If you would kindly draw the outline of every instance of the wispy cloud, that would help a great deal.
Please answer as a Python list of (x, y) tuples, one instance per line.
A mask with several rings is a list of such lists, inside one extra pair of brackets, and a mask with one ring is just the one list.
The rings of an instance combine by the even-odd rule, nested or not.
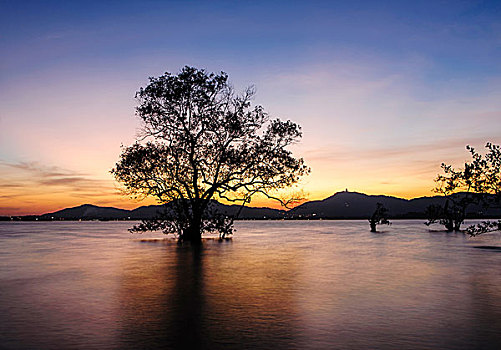
[(76, 177), (59, 177), (46, 179), (42, 179), (38, 182), (43, 185), (50, 185), (48, 186), (54, 185), (58, 186), (63, 185), (86, 185), (95, 183), (97, 181), (78, 176), (74, 176)]
[(109, 180), (97, 179), (90, 175), (56, 166), (44, 165), (37, 162), (12, 162), (0, 161), (0, 175), (2, 179), (0, 186), (0, 204), (2, 208), (0, 214), (16, 214), (39, 213), (61, 208), (61, 206), (87, 203), (98, 199), (103, 203), (107, 202), (120, 203), (120, 198), (111, 178)]
[(4, 182), (0, 183), (0, 188), (8, 189), (13, 188), (22, 188), (23, 186), (22, 184), (16, 183), (2, 183)]
[(474, 146), (479, 149), (483, 147), (488, 140), (478, 137), (466, 139), (458, 137), (456, 138), (448, 138), (440, 140), (434, 140), (426, 143), (411, 145), (380, 146), (368, 149), (363, 147), (341, 145), (337, 146), (328, 144), (322, 147), (309, 149), (303, 152), (304, 157), (308, 160), (317, 161), (331, 161), (335, 162), (377, 160), (383, 159), (388, 160), (394, 159), (401, 160), (406, 160), (412, 162), (416, 162), (419, 158), (428, 160), (432, 162), (436, 162), (438, 158), (445, 153), (451, 154), (452, 159), (441, 159), (440, 161), (453, 161), (459, 158), (464, 158), (468, 155), (465, 149), (466, 144)]
[(24, 180), (22, 184), (18, 182), (5, 182), (3, 188), (15, 188), (26, 187), (27, 183), (34, 185), (40, 185), (50, 187), (63, 187), (67, 190), (80, 191), (84, 189), (110, 187), (107, 181), (99, 180), (94, 178), (89, 175), (73, 171), (56, 166), (49, 166), (43, 165), (37, 162), (26, 162), (10, 163), (5, 161), (0, 163), (0, 167), (9, 168), (15, 170), (15, 178)]
[(68, 170), (55, 166), (46, 166), (34, 161), (30, 162), (23, 161), (21, 162), (12, 162), (0, 161), (0, 166), (4, 166), (25, 171), (29, 173), (35, 174), (40, 176), (53, 177), (69, 175), (84, 175), (79, 173), (74, 173)]

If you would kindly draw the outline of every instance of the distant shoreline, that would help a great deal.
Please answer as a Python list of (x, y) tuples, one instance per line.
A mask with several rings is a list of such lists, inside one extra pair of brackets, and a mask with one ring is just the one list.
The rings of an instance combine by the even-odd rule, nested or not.
[[(145, 219), (107, 219), (103, 218), (85, 219), (76, 219), (78, 218), (70, 219), (63, 218), (45, 219), (41, 219), (37, 217), (29, 216), (0, 216), (0, 222), (137, 222)], [(235, 218), (234, 221), (361, 221), (359, 220), (366, 221), (369, 219), (365, 217), (328, 217), (324, 218), (320, 217), (310, 218), (303, 218)], [(393, 221), (414, 220), (426, 220), (425, 216), (410, 216), (408, 217), (389, 217), (389, 219)], [(478, 220), (491, 219), (501, 220), (501, 215), (496, 216), (485, 216), (481, 217), (475, 216), (467, 216), (464, 220)]]
[[(426, 219), (426, 210), (431, 205), (444, 205), (447, 198), (443, 196), (423, 197), (408, 199), (382, 195), (368, 195), (356, 192), (342, 191), (322, 200), (317, 200), (306, 202), (290, 210), (285, 210), (262, 207), (252, 207), (246, 206), (241, 210), (240, 205), (228, 205), (213, 200), (210, 204), (211, 210), (220, 214), (230, 216), (238, 216), (237, 220), (364, 220), (370, 218), (376, 207), (379, 203), (383, 204), (388, 210), (387, 218), (391, 220), (408, 219)], [(165, 205), (156, 205), (142, 206), (132, 210), (122, 209), (111, 207), (103, 207), (87, 204), (39, 215), (6, 215), (0, 216), (0, 221), (136, 221), (158, 217), (160, 212), (164, 218), (176, 216), (169, 202)], [(486, 208), (478, 204), (473, 204), (468, 207), (465, 219), (492, 219), (501, 217), (501, 206)], [(453, 196), (461, 196), (465, 194), (458, 193)]]

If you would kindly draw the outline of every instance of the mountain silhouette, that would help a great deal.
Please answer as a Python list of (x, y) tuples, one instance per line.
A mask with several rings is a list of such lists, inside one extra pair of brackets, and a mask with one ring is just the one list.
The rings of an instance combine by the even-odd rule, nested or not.
[(50, 218), (74, 220), (75, 219), (123, 219), (128, 217), (129, 210), (115, 208), (113, 207), (101, 207), (89, 204), (86, 204), (75, 207), (63, 209), (53, 213), (44, 214), (39, 217), (46, 219)]
[[(115, 220), (119, 219), (124, 220), (137, 220), (153, 218), (162, 213), (170, 214), (169, 204), (165, 205), (156, 205), (142, 206), (132, 210), (128, 210), (109, 207), (101, 207), (89, 204), (85, 204), (78, 206), (64, 209), (54, 212), (41, 215), (37, 217), (42, 220), (52, 220), (56, 219), (71, 220)], [(244, 207), (240, 213), (239, 218), (246, 219), (282, 219), (287, 211), (269, 208)], [(233, 216), (237, 214), (240, 209), (240, 205), (226, 205), (213, 200), (210, 207), (215, 212)]]
[[(288, 211), (263, 207), (243, 207), (238, 219), (368, 219), (376, 207), (377, 203), (382, 203), (388, 210), (388, 218), (425, 218), (424, 212), (429, 205), (444, 205), (446, 198), (442, 196), (422, 197), (408, 200), (396, 197), (381, 195), (368, 195), (363, 193), (343, 191), (322, 200), (310, 201)], [(26, 220), (138, 220), (152, 218), (165, 211), (169, 212), (169, 205), (156, 205), (142, 206), (132, 210), (120, 209), (112, 207), (101, 207), (89, 204), (63, 209), (58, 211), (37, 216), (32, 215), (19, 218)], [(468, 207), (467, 217), (474, 218), (501, 217), (501, 209), (498, 205), (487, 210), (480, 205), (472, 205)], [(213, 201), (210, 206), (213, 212), (235, 216), (240, 209), (240, 205), (228, 205)], [(460, 193), (452, 196), (460, 196), (465, 195)]]
[[(447, 199), (443, 196), (421, 197), (408, 200), (396, 197), (381, 195), (367, 195), (362, 193), (343, 191), (335, 194), (323, 200), (307, 202), (287, 212), (287, 217), (292, 218), (317, 218), (336, 219), (358, 219), (370, 217), (376, 207), (377, 203), (382, 203), (388, 210), (389, 217), (394, 218), (424, 218), (426, 208), (431, 205), (443, 205)], [(480, 205), (471, 205), (468, 210), (469, 217), (495, 216), (500, 214), (499, 208), (491, 208), (487, 211)], [(457, 193), (452, 196), (462, 196), (465, 194)]]

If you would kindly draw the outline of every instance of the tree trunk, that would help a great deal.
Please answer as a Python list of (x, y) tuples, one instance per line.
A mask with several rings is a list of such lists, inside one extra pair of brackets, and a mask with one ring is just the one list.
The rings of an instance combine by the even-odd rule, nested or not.
[(181, 238), (182, 241), (187, 241), (191, 243), (191, 244), (198, 245), (201, 243), (201, 225), (199, 224), (191, 223), (189, 227), (186, 230), (185, 229)]
[(461, 224), (463, 223), (465, 218), (466, 206), (463, 206), (457, 216), (454, 223), (454, 231), (459, 233)]
[(444, 224), (445, 228), (446, 227), (447, 232), (452, 232), (454, 229), (453, 221), (451, 219), (447, 219), (445, 223)]
[(189, 241), (192, 245), (199, 245), (201, 242), (202, 218), (202, 214), (199, 208), (192, 207), (192, 216), (190, 221), (189, 226), (186, 230), (186, 233), (184, 234), (182, 239), (185, 241)]
[(371, 230), (369, 231), (373, 232), (377, 232), (376, 229), (376, 223), (372, 221), (370, 221), (370, 224)]

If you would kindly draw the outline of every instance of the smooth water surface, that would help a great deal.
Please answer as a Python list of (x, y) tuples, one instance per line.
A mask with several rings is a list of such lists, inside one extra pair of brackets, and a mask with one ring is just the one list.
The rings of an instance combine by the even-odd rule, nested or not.
[(232, 241), (205, 240), (201, 249), (180, 245), (163, 234), (132, 235), (127, 232), (130, 222), (26, 222), (0, 223), (0, 349), (116, 349), (120, 348), (299, 349), (501, 349), (501, 233), (493, 233), (475, 238), (431, 230), (419, 221), (396, 221), (375, 234), (370, 232), (367, 221), (244, 221), (236, 223), (237, 233)]

